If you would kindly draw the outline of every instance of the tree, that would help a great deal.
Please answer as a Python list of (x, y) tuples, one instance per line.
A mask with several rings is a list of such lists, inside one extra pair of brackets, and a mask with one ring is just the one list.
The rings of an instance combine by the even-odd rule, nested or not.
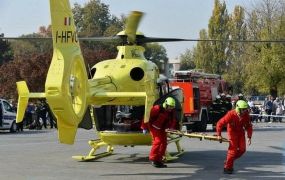
[(167, 64), (168, 60), (166, 52), (166, 49), (161, 45), (157, 43), (149, 43), (145, 45), (145, 49), (146, 49), (144, 54), (146, 58), (147, 59), (155, 63), (159, 68), (161, 72), (164, 72), (165, 68), (164, 65)]
[[(13, 56), (13, 52), (12, 50), (9, 42), (5, 40), (0, 39), (0, 66), (4, 63), (9, 61), (12, 60)], [(3, 32), (1, 35), (0, 33), (0, 37), (4, 37), (4, 36)]]
[(51, 59), (51, 54), (47, 53), (45, 54), (35, 54), (27, 56), (22, 56), (15, 59), (14, 60), (4, 64), (5, 65), (0, 66), (0, 97), (16, 99), (17, 95), (16, 86), (16, 82), (22, 80), (26, 81), (31, 92), (44, 92), (44, 84), (46, 77), (48, 69)]
[[(209, 38), (212, 39), (224, 40), (228, 40), (229, 38), (229, 34), (228, 25), (229, 17), (227, 11), (225, 1), (222, 5), (219, 0), (215, 0), (213, 12), (209, 22), (208, 29)], [(211, 63), (212, 72), (217, 74), (221, 74), (224, 73), (227, 68), (227, 64), (226, 63), (227, 59), (226, 52), (228, 47), (228, 43), (225, 41), (220, 41), (222, 42), (213, 41), (211, 45), (211, 49), (213, 57)]]
[(180, 55), (180, 59), (179, 57), (181, 63), (180, 66), (180, 70), (185, 70), (194, 69), (196, 67), (194, 61), (194, 57), (193, 52), (189, 49), (187, 49), (185, 53)]
[[(252, 68), (256, 71), (250, 75), (245, 83), (247, 89), (250, 89), (252, 84), (265, 93), (269, 93), (275, 97), (278, 95), (278, 89), (283, 86), (285, 86), (280, 83), (284, 82), (284, 68), (282, 68), (284, 65), (284, 48), (282, 44), (265, 43), (254, 47), (256, 51), (252, 52), (247, 52), (248, 56), (248, 62), (246, 66), (247, 76)], [(259, 30), (256, 34), (252, 33), (257, 30), (250, 29), (251, 34), (256, 35), (262, 39), (284, 39), (284, 4), (279, 1), (275, 0), (264, 0), (255, 7), (254, 14), (251, 18), (249, 22), (253, 24), (248, 25), (250, 28), (255, 27)]]
[(102, 36), (107, 28), (109, 27), (110, 23), (110, 15), (108, 5), (107, 5), (103, 3), (102, 4), (100, 0), (91, 0), (83, 7), (77, 4), (76, 3), (73, 10), (75, 22), (79, 33), (79, 34), (86, 37), (91, 36), (89, 37), (98, 36)]
[[(244, 68), (246, 63), (245, 52), (247, 46), (249, 46), (244, 43), (242, 43), (230, 42), (228, 48), (227, 58), (228, 56), (226, 63), (228, 68), (226, 68), (224, 76), (225, 79), (232, 84), (234, 93), (239, 93), (243, 91), (243, 87), (244, 83), (243, 83), (246, 79), (246, 77), (244, 77)], [(229, 22), (229, 33), (231, 40), (246, 40), (247, 38), (246, 33), (247, 35), (247, 29), (245, 21), (245, 13), (244, 8), (240, 6), (235, 6), (233, 14), (230, 15)]]
[[(110, 36), (114, 35), (123, 29), (123, 18), (122, 20), (110, 14), (108, 6), (99, 0), (90, 0), (83, 8), (79, 4), (75, 4), (73, 9), (74, 19), (77, 27), (79, 37), (93, 37)], [(100, 61), (106, 59), (115, 58), (117, 53), (116, 48), (117, 44), (111, 43), (98, 42), (86, 41), (81, 42), (81, 47), (84, 58), (87, 64), (91, 64), (91, 65), (95, 64)]]
[[(204, 72), (213, 73), (213, 68), (211, 68), (211, 65), (213, 60), (211, 48), (211, 43), (206, 41), (199, 41), (197, 44), (196, 48), (194, 48), (193, 53), (193, 60), (195, 64), (197, 69), (203, 69)], [(199, 39), (209, 39), (207, 33), (208, 32), (204, 29), (202, 29), (199, 34)]]
[[(48, 39), (31, 39), (27, 40), (21, 40), (13, 41), (11, 44), (14, 54), (14, 58), (18, 58), (18, 59), (23, 56), (28, 56), (34, 54), (52, 53), (52, 41)], [(52, 32), (51, 31), (51, 26), (46, 27), (44, 26), (40, 26), (38, 32), (36, 33), (28, 34), (20, 36), (21, 37), (30, 38), (34, 38), (34, 37), (38, 38), (45, 37), (51, 37)]]

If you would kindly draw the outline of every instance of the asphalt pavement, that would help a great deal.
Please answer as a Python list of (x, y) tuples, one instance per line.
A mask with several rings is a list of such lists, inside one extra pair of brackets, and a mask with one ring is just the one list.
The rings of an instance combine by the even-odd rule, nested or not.
[[(151, 146), (144, 146), (128, 147), (116, 146), (114, 150), (114, 155), (90, 162), (78, 162), (70, 157), (74, 155), (86, 155), (90, 149), (87, 142), (91, 139), (97, 139), (94, 130), (88, 130), (79, 129), (77, 135), (76, 141), (74, 145), (68, 145), (60, 144), (57, 139), (57, 131), (53, 129), (35, 130), (24, 130), (24, 132), (13, 134), (4, 131), (0, 132), (0, 179), (27, 180), (49, 180), (58, 179), (62, 180), (93, 179), (111, 179), (117, 180), (122, 179), (126, 180), (157, 179), (207, 179), (211, 180), (220, 179), (285, 179), (285, 123), (258, 123), (254, 125), (254, 132), (252, 140), (252, 145), (248, 147), (246, 154), (240, 159), (236, 161), (234, 175), (223, 175), (223, 165), (226, 155), (228, 144), (211, 141), (201, 141), (197, 139), (191, 139), (184, 137), (180, 143), (186, 152), (179, 159), (167, 164), (169, 168), (162, 168), (158, 169), (151, 166), (148, 161), (148, 154)], [(174, 150), (174, 145), (169, 145), (169, 151)], [(208, 134), (214, 134), (209, 131)]]

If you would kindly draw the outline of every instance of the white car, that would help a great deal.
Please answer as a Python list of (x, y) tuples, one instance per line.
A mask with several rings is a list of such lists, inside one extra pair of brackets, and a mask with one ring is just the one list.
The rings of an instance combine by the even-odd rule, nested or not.
[(16, 121), (16, 113), (13, 109), (9, 102), (8, 101), (4, 99), (0, 99), (0, 130), (10, 130), (10, 132), (16, 132), (17, 128)]

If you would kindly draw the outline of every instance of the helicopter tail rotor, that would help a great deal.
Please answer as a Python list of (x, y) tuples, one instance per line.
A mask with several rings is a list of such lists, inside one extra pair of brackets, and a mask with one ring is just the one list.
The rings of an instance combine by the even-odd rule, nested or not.
[(46, 98), (51, 108), (57, 119), (59, 142), (67, 144), (73, 144), (79, 123), (82, 121), (87, 108), (87, 101), (88, 89), (87, 80), (88, 82), (86, 67), (82, 55), (78, 40), (72, 12), (68, 0), (50, 0), (50, 5), (52, 28), (53, 48), (54, 48), (52, 61), (47, 76), (45, 86)]

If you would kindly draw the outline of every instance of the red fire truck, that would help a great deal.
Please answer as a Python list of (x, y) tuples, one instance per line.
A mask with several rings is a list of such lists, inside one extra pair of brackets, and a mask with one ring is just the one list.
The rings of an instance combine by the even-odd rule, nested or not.
[(214, 74), (205, 73), (197, 70), (187, 70), (185, 71), (174, 71), (174, 78), (170, 80), (170, 85), (173, 89), (180, 88), (183, 90), (184, 96), (184, 120), (183, 122), (187, 129), (187, 131), (193, 131), (197, 132), (206, 131), (207, 124), (211, 124), (216, 125), (212, 117), (209, 117), (209, 109), (216, 97), (220, 93), (229, 93), (228, 91), (229, 89), (227, 83), (222, 79), (220, 75)]

